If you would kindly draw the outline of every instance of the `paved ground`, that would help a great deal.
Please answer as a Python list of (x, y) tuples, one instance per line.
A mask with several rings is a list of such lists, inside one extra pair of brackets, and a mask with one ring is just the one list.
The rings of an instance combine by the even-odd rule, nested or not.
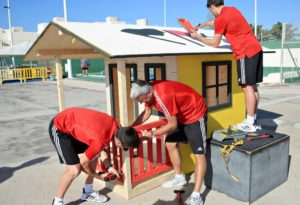
[[(13, 83), (0, 85), (0, 158), (0, 203), (7, 205), (42, 205), (51, 203), (59, 179), (65, 168), (58, 163), (56, 153), (48, 137), (47, 129), (49, 121), (58, 112), (57, 101), (57, 91), (55, 82), (34, 82), (25, 84)], [(300, 86), (263, 85), (259, 88), (261, 95), (261, 103), (259, 107), (260, 123), (269, 128), (291, 136), (290, 147), (291, 160), (288, 181), (283, 184), (253, 203), (255, 205), (297, 204), (300, 200), (299, 192), (300, 188), (300, 150), (300, 138), (299, 134), (300, 124)], [(70, 80), (64, 80), (65, 88), (66, 107), (79, 106), (105, 111), (106, 100), (104, 89), (104, 84)], [(128, 201), (106, 189), (102, 190), (111, 198), (106, 205), (118, 204), (129, 205), (170, 205), (177, 204), (175, 196), (172, 190), (166, 190), (160, 187)], [(229, 205), (248, 204), (236, 200), (216, 191), (206, 190), (203, 186), (203, 194), (206, 200), (205, 205)], [(65, 203), (70, 205), (85, 204), (95, 204), (90, 202), (81, 203), (79, 199), (84, 178), (81, 174), (74, 182), (65, 196)], [(185, 189), (192, 190), (193, 180)], [(189, 197), (185, 193), (182, 198)], [(96, 184), (97, 189), (103, 188)], [(266, 176), (266, 180), (273, 176)]]

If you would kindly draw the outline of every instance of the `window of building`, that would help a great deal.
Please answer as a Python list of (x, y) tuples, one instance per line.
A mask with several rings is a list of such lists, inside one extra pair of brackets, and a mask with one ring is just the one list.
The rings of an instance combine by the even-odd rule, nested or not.
[(146, 63), (145, 66), (145, 81), (150, 82), (148, 81), (159, 80), (166, 80), (166, 65), (162, 63), (153, 63), (155, 64)]
[(203, 78), (203, 96), (205, 100), (208, 110), (211, 111), (231, 106), (232, 102), (231, 76), (232, 72), (232, 66), (231, 61), (216, 61), (212, 62), (202, 62)]
[[(156, 63), (150, 64), (152, 63), (146, 63), (145, 66), (145, 71), (144, 69), (145, 77), (145, 81), (149, 82), (155, 80), (166, 80), (166, 65), (163, 63)], [(161, 112), (160, 112), (154, 108), (153, 109), (152, 114), (155, 115), (163, 117), (165, 115)]]

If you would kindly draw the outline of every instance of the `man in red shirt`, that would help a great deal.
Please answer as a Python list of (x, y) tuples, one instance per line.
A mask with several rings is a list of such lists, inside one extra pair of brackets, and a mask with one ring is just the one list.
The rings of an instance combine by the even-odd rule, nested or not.
[(206, 170), (206, 160), (205, 156), (206, 148), (206, 106), (203, 97), (190, 87), (181, 83), (173, 81), (154, 81), (150, 83), (139, 80), (132, 84), (131, 93), (131, 97), (137, 100), (141, 103), (145, 103), (145, 109), (133, 124), (132, 126), (143, 123), (148, 120), (152, 113), (152, 108), (156, 108), (158, 111), (163, 112), (165, 117), (167, 120), (167, 124), (156, 130), (150, 132), (146, 131), (142, 132), (143, 136), (150, 137), (157, 135), (162, 135), (167, 134), (165, 141), (166, 145), (175, 173), (174, 178), (162, 184), (163, 187), (170, 188), (177, 186), (182, 186), (188, 184), (183, 173), (181, 171), (181, 159), (178, 147), (178, 142), (189, 142), (196, 160), (195, 173), (195, 186), (189, 203), (193, 205), (199, 205), (203, 203), (200, 194), (201, 186)]
[(119, 177), (119, 173), (112, 165), (105, 148), (109, 147), (110, 141), (114, 141), (117, 147), (125, 149), (138, 147), (139, 143), (139, 138), (135, 129), (131, 127), (126, 127), (120, 128), (119, 124), (110, 115), (93, 110), (81, 108), (70, 108), (61, 112), (52, 119), (49, 126), (49, 134), (58, 154), (60, 162), (66, 165), (66, 170), (61, 178), (52, 205), (63, 205), (63, 198), (65, 193), (72, 182), (82, 171), (86, 172), (88, 175), (86, 179), (81, 200), (86, 201), (105, 202), (108, 198), (96, 191), (94, 191), (92, 186), (94, 178), (103, 179), (103, 175), (96, 173), (96, 164), (99, 157), (103, 164), (110, 174), (113, 174)]
[(193, 31), (190, 36), (212, 47), (218, 47), (222, 38), (223, 34), (232, 47), (234, 57), (237, 61), (238, 81), (239, 84), (242, 88), (245, 95), (246, 106), (247, 112), (247, 116), (245, 120), (237, 125), (237, 129), (247, 132), (253, 132), (261, 128), (256, 122), (256, 115), (259, 99), (259, 93), (256, 84), (262, 82), (263, 78), (263, 57), (262, 48), (252, 31), (248, 23), (240, 11), (233, 7), (226, 7), (223, 0), (207, 0), (207, 6), (215, 17), (215, 20), (201, 24), (197, 28), (208, 26), (215, 26), (215, 33), (213, 39), (206, 38)]

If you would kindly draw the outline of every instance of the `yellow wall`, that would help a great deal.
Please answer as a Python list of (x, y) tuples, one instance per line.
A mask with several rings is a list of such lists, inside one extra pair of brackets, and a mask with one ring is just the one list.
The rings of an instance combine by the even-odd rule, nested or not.
[[(178, 64), (178, 81), (186, 84), (191, 86), (198, 92), (202, 95), (202, 63), (209, 61), (221, 61), (228, 60), (232, 61), (232, 106), (227, 108), (219, 109), (214, 111), (208, 112), (208, 127), (207, 138), (211, 137), (212, 131), (226, 128), (230, 125), (236, 124), (244, 119), (246, 111), (244, 97), (243, 93), (237, 82), (237, 77), (236, 60), (233, 59), (232, 54), (212, 54), (210, 55), (202, 55), (180, 56), (177, 58)], [(182, 169), (184, 173), (188, 173), (193, 171), (193, 166), (191, 165), (195, 163), (194, 157), (193, 159), (189, 145), (180, 144), (180, 150), (183, 160)]]

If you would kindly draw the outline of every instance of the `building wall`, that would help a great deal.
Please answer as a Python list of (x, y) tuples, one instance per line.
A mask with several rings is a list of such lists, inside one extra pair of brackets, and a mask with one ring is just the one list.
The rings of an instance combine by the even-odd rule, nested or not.
[[(21, 43), (27, 41), (35, 41), (38, 36), (39, 35), (35, 32), (24, 32), (22, 27), (13, 27), (13, 43), (16, 44)], [(10, 29), (4, 29), (0, 28), (0, 42), (2, 42), (3, 46), (9, 46), (10, 44), (11, 37), (10, 34)]]

